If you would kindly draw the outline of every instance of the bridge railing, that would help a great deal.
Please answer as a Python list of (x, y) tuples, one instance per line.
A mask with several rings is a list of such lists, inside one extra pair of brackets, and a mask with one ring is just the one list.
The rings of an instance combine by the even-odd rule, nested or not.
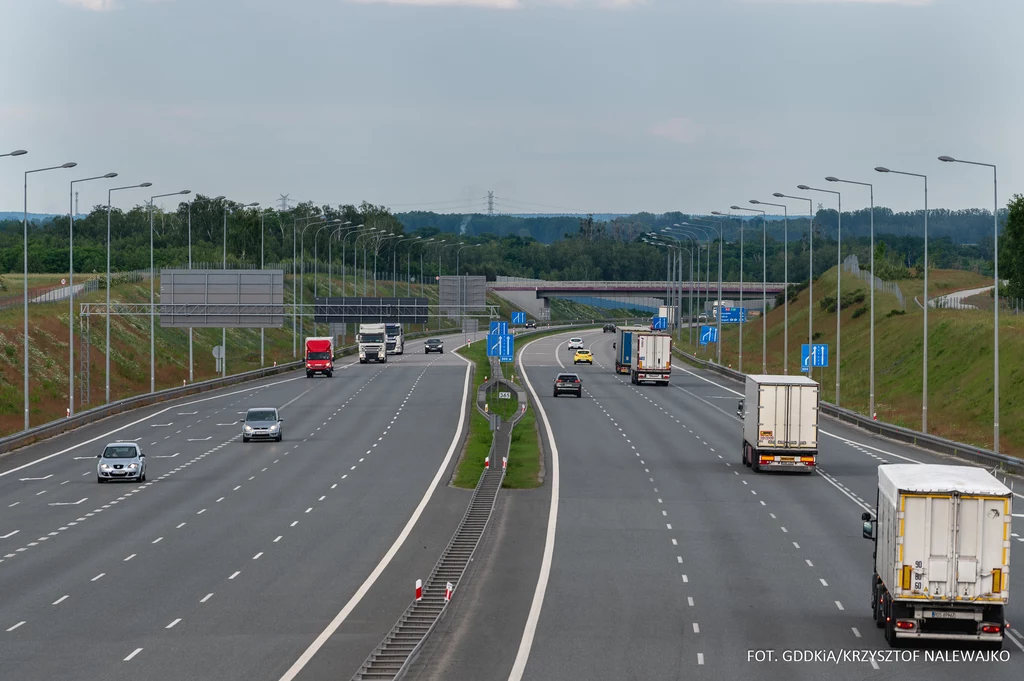
[[(678, 282), (673, 283), (662, 280), (634, 281), (570, 281), (512, 280), (503, 277), (501, 281), (487, 282), (488, 289), (505, 290), (530, 290), (534, 289), (555, 290), (628, 290), (659, 291), (672, 286), (679, 286)], [(742, 282), (742, 292), (760, 293), (762, 289), (762, 282)], [(763, 286), (772, 294), (784, 290), (784, 282), (769, 282)], [(702, 291), (708, 286), (708, 282), (682, 282), (683, 289), (688, 290), (692, 283), (695, 290), (699, 287)], [(740, 282), (723, 282), (723, 288), (732, 292), (740, 290)], [(712, 293), (716, 293), (718, 284), (712, 280), (710, 287)]]

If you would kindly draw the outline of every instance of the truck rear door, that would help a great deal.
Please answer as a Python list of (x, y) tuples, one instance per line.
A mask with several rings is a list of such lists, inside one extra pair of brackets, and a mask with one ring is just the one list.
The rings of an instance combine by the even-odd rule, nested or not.
[(620, 363), (624, 365), (632, 365), (632, 359), (634, 350), (633, 345), (633, 332), (623, 332), (620, 347)]
[(788, 401), (786, 431), (786, 440), (789, 446), (810, 449), (817, 449), (817, 422), (818, 390), (817, 386), (788, 386), (787, 397)]
[(777, 443), (785, 438), (784, 425), (786, 421), (786, 386), (762, 384), (759, 387), (758, 432), (758, 448), (774, 448)]
[(897, 519), (902, 530), (901, 537), (897, 538), (895, 569), (896, 595), (905, 598), (953, 599), (955, 570), (953, 545), (954, 539), (954, 519), (956, 515), (955, 499), (951, 494), (905, 494), (901, 495)]
[(956, 570), (955, 574), (956, 600), (986, 599), (1001, 600), (1001, 596), (994, 592), (1002, 592), (1005, 587), (1002, 577), (1008, 558), (1010, 510), (1010, 502), (1008, 498), (966, 495), (954, 498), (957, 518), (954, 541)]

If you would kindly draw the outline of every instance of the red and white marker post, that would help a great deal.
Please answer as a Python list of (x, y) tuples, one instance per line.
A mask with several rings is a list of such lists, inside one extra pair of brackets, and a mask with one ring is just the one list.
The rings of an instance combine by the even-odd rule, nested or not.
[(503, 471), (507, 469), (507, 457), (503, 457), (502, 462)]
[(489, 469), (489, 456), (485, 458), (485, 472), (488, 468)]
[(418, 579), (417, 578), (415, 586), (415, 599), (418, 603), (422, 598), (422, 580)]
[(445, 602), (450, 602), (453, 590), (453, 586), (451, 582), (447, 582), (446, 585), (445, 598)]

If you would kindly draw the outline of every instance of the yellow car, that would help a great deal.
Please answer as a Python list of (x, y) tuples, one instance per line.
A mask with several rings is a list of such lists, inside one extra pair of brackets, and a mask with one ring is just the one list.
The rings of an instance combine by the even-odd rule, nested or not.
[(582, 349), (577, 349), (574, 355), (574, 364), (577, 364), (583, 362), (593, 365), (593, 356), (590, 350)]

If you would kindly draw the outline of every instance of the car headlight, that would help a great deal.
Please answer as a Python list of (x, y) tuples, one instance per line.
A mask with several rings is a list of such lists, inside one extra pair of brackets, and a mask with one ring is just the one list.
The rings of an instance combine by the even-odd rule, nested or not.
[(134, 470), (138, 468), (140, 466), (136, 463), (132, 463), (127, 466), (128, 471), (129, 470)]
[(99, 467), (101, 469), (99, 470), (107, 471), (111, 470), (111, 468), (108, 464), (104, 463), (101, 463)]
[(271, 432), (277, 432), (280, 426), (277, 424), (270, 426), (269, 431)]
[(245, 425), (244, 427), (244, 431), (247, 432), (252, 432), (252, 427), (248, 425)]

